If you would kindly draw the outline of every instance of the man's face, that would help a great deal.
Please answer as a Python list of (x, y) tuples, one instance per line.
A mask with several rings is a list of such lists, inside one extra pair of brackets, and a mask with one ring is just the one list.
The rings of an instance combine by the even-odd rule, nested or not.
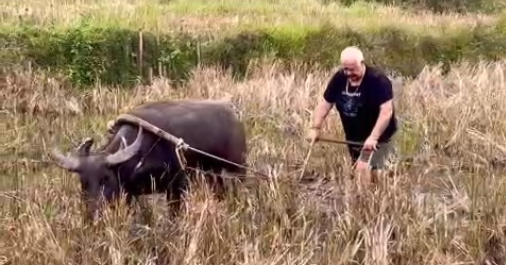
[(345, 62), (342, 64), (345, 75), (351, 80), (354, 81), (356, 81), (360, 79), (362, 74), (362, 63), (350, 62)]

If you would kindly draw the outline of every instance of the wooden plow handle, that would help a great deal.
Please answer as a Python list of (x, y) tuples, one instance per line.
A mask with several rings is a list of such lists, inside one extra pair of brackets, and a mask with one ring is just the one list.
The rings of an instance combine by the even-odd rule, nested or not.
[[(359, 147), (363, 147), (363, 143), (361, 142), (352, 141), (340, 140), (331, 137), (325, 136), (319, 136), (316, 141), (318, 142), (318, 141), (330, 143), (343, 144), (355, 146)], [(380, 144), (378, 142), (377, 147), (378, 147), (382, 144)]]
[(325, 136), (319, 136), (316, 141), (318, 141), (330, 143), (342, 144), (358, 146), (362, 147), (364, 143), (352, 141), (340, 140), (333, 138)]

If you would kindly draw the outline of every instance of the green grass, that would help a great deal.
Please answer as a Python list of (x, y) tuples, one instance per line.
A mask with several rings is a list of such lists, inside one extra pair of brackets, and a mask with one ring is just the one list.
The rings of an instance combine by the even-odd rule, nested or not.
[(0, 21), (4, 27), (27, 23), (42, 26), (70, 27), (82, 19), (87, 19), (90, 23), (104, 27), (113, 26), (119, 26), (156, 32), (161, 31), (165, 32), (182, 30), (200, 34), (214, 34), (222, 35), (235, 33), (247, 29), (279, 27), (317, 27), (327, 23), (339, 27), (351, 26), (356, 29), (371, 30), (387, 26), (395, 26), (408, 31), (423, 31), (434, 35), (443, 34), (449, 28), (467, 28), (479, 21), (491, 23), (495, 20), (495, 16), (474, 15), (458, 16), (453, 14), (443, 15), (436, 15), (425, 12), (414, 14), (395, 7), (387, 7), (375, 4), (359, 2), (348, 7), (333, 3), (325, 5), (316, 0), (282, 0), (270, 1), (266, 0), (252, 1), (225, 0), (213, 1), (198, 0), (194, 1), (175, 0), (164, 4), (154, 0), (128, 1), (108, 1), (104, 0), (86, 1), (54, 1), (52, 5), (44, 1), (29, 0), (17, 1), (9, 0), (0, 4), (2, 14)]
[[(361, 2), (348, 6), (336, 4), (323, 4), (317, 0), (240, 1), (236, 0), (210, 1), (199, 0), (190, 2), (180, 0), (164, 2), (151, 0), (131, 1), (63, 1), (45, 2), (24, 0), (16, 2), (9, 0), (1, 4), (0, 29), (0, 58), (7, 65), (19, 66), (30, 63), (45, 70), (50, 69), (70, 76), (74, 84), (87, 86), (100, 80), (106, 84), (133, 84), (142, 76), (143, 80), (148, 80), (150, 71), (178, 81), (186, 81), (189, 69), (199, 64), (216, 65), (233, 68), (237, 76), (244, 76), (246, 67), (252, 60), (267, 57), (281, 59), (289, 67), (300, 62), (328, 67), (335, 64), (340, 49), (350, 45), (359, 45), (368, 55), (369, 61), (404, 75), (416, 76), (425, 65), (441, 63), (446, 65), (463, 60), (490, 59), (502, 55), (504, 39), (495, 27), (500, 16), (470, 14), (466, 15), (447, 14), (437, 15), (427, 12), (409, 12), (401, 8)], [(139, 36), (141, 30), (145, 32), (141, 50)], [(138, 56), (142, 56), (143, 64), (138, 64)]]

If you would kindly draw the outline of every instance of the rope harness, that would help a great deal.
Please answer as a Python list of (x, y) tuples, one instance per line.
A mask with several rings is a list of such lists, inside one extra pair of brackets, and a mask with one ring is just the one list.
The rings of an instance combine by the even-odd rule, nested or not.
[[(116, 123), (121, 121), (134, 123), (141, 127), (174, 144), (175, 146), (175, 153), (180, 166), (183, 170), (188, 168), (184, 153), (185, 151), (189, 150), (214, 159), (233, 165), (252, 172), (265, 178), (269, 178), (269, 176), (251, 168), (222, 158), (195, 148), (185, 143), (183, 139), (175, 136), (140, 118), (130, 114), (120, 114), (114, 123)], [(319, 137), (317, 141), (329, 142), (332, 143), (345, 144), (357, 146), (363, 146), (363, 144), (358, 142), (344, 141), (323, 137)], [(305, 168), (308, 162), (314, 142), (313, 141), (307, 154), (301, 174), (301, 178), (305, 171)], [(370, 152), (367, 160), (370, 163), (374, 152)]]
[(200, 154), (241, 168), (262, 176), (268, 178), (268, 176), (249, 167), (230, 161), (209, 153), (200, 150), (192, 147), (186, 143), (185, 143), (183, 139), (175, 136), (142, 119), (136, 116), (129, 114), (120, 114), (116, 120), (116, 123), (120, 121), (124, 121), (134, 123), (164, 139), (169, 141), (175, 144), (175, 151), (178, 161), (178, 162), (182, 169), (187, 169), (187, 162), (184, 155), (184, 151), (190, 150)]

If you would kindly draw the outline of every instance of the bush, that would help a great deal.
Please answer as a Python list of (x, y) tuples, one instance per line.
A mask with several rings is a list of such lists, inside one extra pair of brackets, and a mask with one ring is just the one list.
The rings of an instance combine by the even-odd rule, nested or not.
[(226, 68), (232, 68), (236, 76), (244, 75), (248, 64), (253, 59), (264, 57), (278, 58), (288, 65), (294, 62), (301, 62), (311, 65), (319, 65), (325, 68), (334, 66), (338, 61), (341, 48), (350, 45), (358, 45), (363, 49), (370, 63), (380, 66), (406, 76), (415, 76), (428, 64), (442, 64), (446, 66), (464, 59), (469, 60), (485, 59), (494, 60), (506, 55), (506, 35), (502, 34), (502, 27), (479, 27), (467, 30), (454, 31), (439, 37), (431, 35), (418, 35), (389, 27), (370, 32), (365, 32), (348, 28), (340, 29), (330, 26), (324, 26), (320, 28), (308, 28), (303, 31), (295, 33), (281, 29), (254, 30), (225, 38), (210, 40), (184, 35), (157, 35), (147, 32), (142, 33), (142, 49), (139, 49), (141, 39), (138, 31), (121, 28), (101, 28), (83, 24), (78, 27), (63, 30), (31, 28), (5, 29), (0, 32), (0, 47), (4, 47), (0, 55), (4, 65), (30, 61), (34, 66), (51, 71), (65, 72), (75, 84), (85, 86), (99, 81), (103, 83), (128, 85), (136, 83), (141, 76), (144, 81), (152, 72), (154, 76), (163, 75), (179, 82), (186, 80), (190, 69), (198, 64), (219, 64)]
[(76, 85), (91, 85), (99, 80), (104, 83), (121, 83), (126, 84), (135, 82), (139, 76), (147, 77), (149, 68), (161, 72), (160, 65), (164, 69), (168, 69), (174, 78), (183, 77), (187, 74), (191, 63), (195, 61), (195, 47), (192, 47), (193, 41), (187, 42), (184, 36), (177, 36), (177, 39), (167, 35), (157, 37), (152, 34), (142, 34), (142, 60), (138, 59), (140, 52), (140, 33), (129, 29), (92, 27), (87, 24), (83, 24), (78, 27), (62, 30), (48, 28), (44, 29), (27, 27), (10, 31), (6, 30), (0, 33), (0, 46), (7, 47), (19, 47), (12, 52), (1, 52), (2, 59), (14, 63), (14, 58), (20, 61), (30, 61), (33, 66), (50, 70), (64, 71)]
[[(421, 10), (427, 10), (438, 13), (453, 12), (461, 13), (478, 12), (493, 13), (504, 8), (504, 2), (499, 0), (365, 0), (366, 2), (370, 2), (398, 6), (408, 9)], [(337, 2), (348, 6), (360, 1), (364, 1), (364, 0), (320, 0), (321, 2), (325, 3)]]

